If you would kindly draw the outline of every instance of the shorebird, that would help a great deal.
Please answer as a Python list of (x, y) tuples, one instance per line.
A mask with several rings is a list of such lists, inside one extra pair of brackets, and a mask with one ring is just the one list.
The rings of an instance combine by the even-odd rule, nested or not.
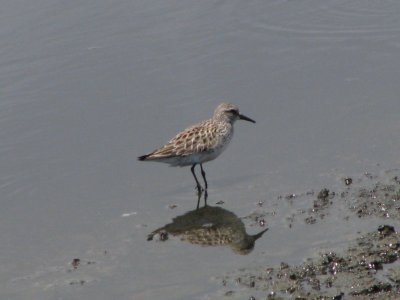
[[(206, 174), (203, 168), (203, 163), (213, 160), (221, 154), (226, 148), (232, 138), (234, 130), (233, 125), (237, 119), (244, 120), (255, 123), (254, 120), (239, 113), (238, 107), (232, 103), (223, 102), (217, 106), (211, 119), (206, 120), (191, 126), (179, 133), (165, 145), (145, 155), (138, 157), (139, 161), (151, 161), (167, 163), (173, 166), (191, 166), (191, 172), (196, 182), (196, 186), (199, 196), (204, 190), (205, 194), (205, 201), (207, 198), (207, 192), (208, 184), (206, 178)], [(199, 164), (204, 182), (204, 189), (201, 186), (195, 172), (195, 166)]]

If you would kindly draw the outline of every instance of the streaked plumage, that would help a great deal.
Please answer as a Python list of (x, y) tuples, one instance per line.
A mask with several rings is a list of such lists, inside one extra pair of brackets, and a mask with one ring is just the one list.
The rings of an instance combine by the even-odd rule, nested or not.
[(243, 115), (239, 114), (239, 110), (236, 105), (229, 103), (223, 102), (215, 109), (213, 117), (187, 128), (179, 133), (166, 144), (150, 153), (137, 158), (142, 161), (154, 161), (167, 163), (173, 166), (192, 166), (191, 170), (196, 182), (198, 191), (201, 192), (201, 187), (194, 172), (194, 168), (196, 164), (200, 164), (201, 169), (205, 185), (206, 196), (207, 194), (207, 182), (205, 177), (205, 173), (202, 167), (202, 163), (215, 159), (218, 156), (225, 150), (233, 135), (233, 125), (236, 120), (241, 119), (255, 123), (255, 121)]

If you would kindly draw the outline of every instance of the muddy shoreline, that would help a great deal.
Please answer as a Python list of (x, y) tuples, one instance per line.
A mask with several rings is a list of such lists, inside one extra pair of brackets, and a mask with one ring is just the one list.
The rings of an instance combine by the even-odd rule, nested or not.
[[(278, 265), (270, 265), (266, 262), (261, 261), (258, 268), (244, 268), (230, 272), (216, 278), (221, 287), (218, 294), (230, 299), (264, 299), (400, 299), (400, 266), (399, 262), (400, 244), (400, 225), (394, 226), (389, 224), (397, 224), (400, 219), (400, 170), (388, 170), (379, 175), (364, 173), (357, 178), (343, 177), (341, 187), (323, 187), (316, 192), (312, 191), (300, 194), (292, 193), (280, 196), (280, 200), (295, 204), (297, 200), (306, 197), (311, 200), (308, 209), (300, 211), (287, 219), (289, 230), (299, 222), (304, 222), (312, 226), (317, 226), (327, 218), (337, 217), (329, 210), (339, 200), (346, 210), (339, 216), (351, 224), (367, 218), (379, 218), (381, 225), (371, 232), (359, 232), (358, 237), (338, 252), (322, 249), (317, 257), (305, 258), (301, 264), (293, 265), (283, 261)], [(246, 217), (255, 227), (260, 224), (270, 212), (259, 210)]]

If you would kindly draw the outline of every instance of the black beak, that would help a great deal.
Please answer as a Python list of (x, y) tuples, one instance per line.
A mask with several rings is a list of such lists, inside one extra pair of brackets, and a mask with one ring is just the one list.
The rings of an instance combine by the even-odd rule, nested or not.
[(268, 228), (264, 230), (255, 235), (253, 235), (251, 236), (255, 239), (254, 240), (260, 239), (258, 238), (262, 237), (263, 234), (267, 231), (268, 231), (269, 228)]
[(254, 123), (255, 123), (257, 122), (252, 119), (246, 116), (239, 114), (239, 119), (248, 121)]

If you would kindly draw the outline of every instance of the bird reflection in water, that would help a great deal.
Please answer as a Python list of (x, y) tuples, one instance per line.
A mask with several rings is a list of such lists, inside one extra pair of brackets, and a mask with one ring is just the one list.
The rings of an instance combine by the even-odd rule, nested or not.
[(175, 217), (172, 222), (156, 230), (149, 234), (147, 240), (153, 240), (153, 237), (158, 234), (161, 241), (167, 240), (169, 235), (180, 237), (181, 241), (186, 241), (193, 244), (204, 246), (229, 246), (237, 254), (245, 255), (249, 253), (253, 250), (256, 240), (259, 239), (268, 228), (254, 235), (247, 234), (242, 220), (233, 213), (220, 207), (206, 206), (188, 212), (183, 215)]

